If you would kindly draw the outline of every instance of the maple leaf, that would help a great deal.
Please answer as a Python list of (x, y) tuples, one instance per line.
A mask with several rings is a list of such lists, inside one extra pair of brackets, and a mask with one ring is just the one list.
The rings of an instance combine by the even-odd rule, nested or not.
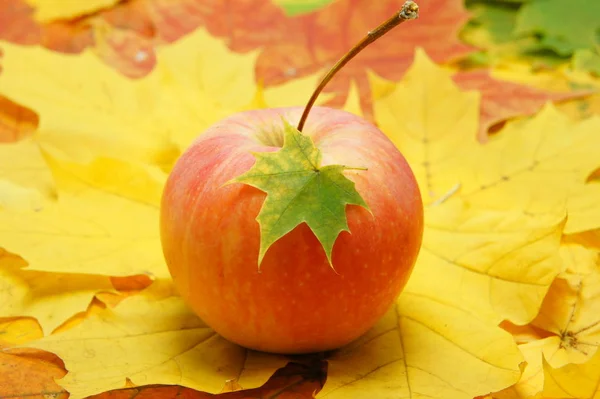
[(564, 2), (557, 0), (534, 0), (524, 4), (519, 10), (516, 22), (515, 34), (541, 34), (541, 47), (552, 49), (562, 55), (570, 55), (573, 51), (583, 48), (593, 48), (598, 45), (597, 31), (600, 27), (600, 21), (598, 17), (600, 13), (600, 3), (594, 0), (573, 0), (569, 2), (566, 10)]
[(15, 261), (10, 261), (10, 257), (1, 255), (0, 249), (0, 313), (3, 317), (32, 316), (38, 321), (43, 331), (50, 333), (76, 313), (85, 311), (95, 294), (100, 291), (114, 291), (108, 277), (83, 275), (54, 274), (50, 273), (24, 270), (13, 263), (25, 263), (17, 257), (12, 257)]
[(35, 8), (35, 18), (40, 21), (47, 21), (57, 19), (67, 19), (94, 12), (104, 8), (108, 8), (116, 4), (121, 0), (90, 0), (83, 2), (75, 0), (63, 0), (59, 2), (52, 0), (26, 0), (28, 4)]
[(538, 316), (530, 323), (539, 329), (549, 332), (551, 336), (545, 340), (545, 344), (542, 349), (546, 360), (552, 367), (557, 368), (572, 363), (583, 363), (589, 360), (597, 351), (600, 341), (600, 270), (597, 265), (600, 258), (600, 251), (575, 244), (565, 245), (561, 248), (566, 269), (553, 284), (544, 300)]
[(39, 123), (39, 116), (34, 112), (29, 109), (22, 106), (1, 95), (0, 96), (0, 144), (18, 141), (30, 135), (35, 130), (36, 130)]
[(553, 368), (549, 363), (544, 361), (543, 365), (545, 380), (543, 393), (543, 397), (548, 398), (557, 398), (596, 399), (600, 394), (600, 351), (598, 351), (595, 356), (585, 363), (581, 364), (570, 364), (560, 368)]
[(56, 399), (66, 399), (70, 396), (53, 380), (65, 376), (66, 372), (60, 360), (55, 355), (36, 350), (26, 349), (12, 349), (0, 351), (0, 392), (3, 397), (25, 397), (40, 398), (51, 396)]
[(256, 161), (251, 169), (233, 180), (253, 186), (268, 194), (257, 217), (260, 227), (260, 245), (258, 262), (259, 266), (269, 247), (276, 241), (302, 223), (306, 223), (321, 243), (330, 264), (334, 242), (340, 233), (349, 230), (344, 209), (348, 203), (369, 208), (355, 188), (354, 183), (343, 175), (343, 171), (350, 168), (342, 165), (333, 165), (321, 166), (321, 152), (315, 146), (310, 137), (304, 135), (284, 120), (284, 138), (283, 147), (275, 153), (255, 153)]
[[(419, 49), (414, 65), (392, 93), (375, 103), (376, 121), (409, 161), (419, 183), (425, 204), (431, 204), (453, 191), (470, 204), (499, 210), (517, 207), (536, 213), (552, 213), (565, 206), (569, 215), (585, 215), (595, 221), (599, 221), (600, 206), (590, 204), (590, 193), (598, 192), (598, 184), (588, 181), (588, 177), (598, 168), (599, 162), (594, 150), (600, 145), (600, 137), (595, 133), (600, 127), (600, 118), (593, 118), (580, 122), (571, 121), (549, 104), (531, 120), (510, 122), (484, 146), (477, 141), (478, 112), (481, 94), (476, 92), (462, 93), (445, 73), (431, 62), (424, 52)], [(587, 230), (591, 227), (583, 217), (570, 217), (565, 228), (568, 233)]]
[(542, 368), (543, 360), (541, 349), (546, 343), (544, 339), (540, 339), (519, 345), (519, 349), (523, 356), (526, 364), (520, 379), (517, 383), (499, 392), (493, 394), (493, 399), (521, 399), (534, 397), (543, 391), (544, 383), (544, 376)]
[[(391, 398), (403, 397), (412, 398), (424, 397), (439, 398), (469, 398), (512, 385), (518, 380), (521, 373), (519, 367), (522, 357), (509, 334), (490, 323), (485, 322), (468, 312), (447, 304), (433, 292), (422, 294), (404, 292), (395, 305), (373, 329), (353, 343), (335, 352), (329, 359), (328, 379), (322, 392), (322, 397), (333, 398), (364, 397)], [(460, 368), (455, 367), (458, 361)]]
[(114, 309), (107, 308), (89, 316), (73, 328), (27, 344), (27, 346), (41, 349), (55, 353), (63, 360), (70, 373), (56, 382), (70, 393), (70, 397), (77, 399), (109, 390), (123, 387), (127, 378), (135, 385), (151, 382), (158, 384), (181, 384), (194, 389), (215, 393), (221, 390), (226, 380), (240, 377), (240, 373), (247, 365), (248, 371), (238, 382), (243, 386), (261, 386), (273, 372), (287, 363), (283, 357), (254, 354), (220, 337), (197, 318), (180, 297), (170, 296), (171, 288), (160, 286), (152, 286), (141, 294), (126, 298)]
[[(376, 7), (366, 1), (344, 1), (335, 2), (313, 13), (288, 19), (281, 12), (267, 7), (261, 8), (260, 19), (247, 20), (245, 9), (228, 11), (237, 29), (230, 29), (216, 18), (208, 19), (205, 27), (214, 35), (227, 38), (231, 50), (243, 52), (256, 48), (261, 48), (256, 67), (256, 77), (268, 87), (317, 72), (322, 73), (367, 32), (398, 10), (398, 2), (389, 0), (378, 2)], [(425, 47), (436, 61), (447, 61), (461, 56), (470, 51), (470, 47), (463, 44), (457, 39), (457, 31), (468, 16), (460, 1), (451, 0), (437, 1), (426, 0), (419, 2), (420, 14), (419, 22), (408, 29), (400, 29), (390, 32), (386, 40), (374, 43), (336, 75), (324, 91), (335, 95), (326, 105), (339, 106), (344, 104), (351, 82), (355, 81), (361, 95), (361, 107), (366, 116), (370, 117), (372, 113), (371, 105), (372, 94), (367, 71), (372, 70), (378, 75), (389, 80), (398, 80), (413, 60), (413, 42)], [(400, 46), (393, 46), (389, 43), (404, 43)], [(214, 13), (225, 11), (215, 8)], [(264, 29), (256, 30), (258, 24)], [(434, 10), (443, 9), (443, 14)], [(257, 4), (268, 3), (257, 0)]]
[(166, 385), (154, 385), (114, 390), (91, 396), (87, 399), (131, 399), (142, 396), (146, 396), (166, 398), (182, 396), (198, 399), (224, 398), (231, 399), (263, 398), (275, 398), (293, 395), (294, 399), (313, 399), (321, 389), (324, 383), (326, 363), (322, 361), (312, 364), (291, 363), (276, 371), (262, 387), (234, 392), (227, 389), (222, 395), (215, 395), (180, 386)]
[[(254, 50), (261, 52), (255, 70), (257, 80), (269, 87), (316, 73), (322, 73), (369, 30), (398, 10), (398, 2), (391, 0), (379, 1), (376, 8), (365, 0), (356, 1), (344, 0), (334, 2), (314, 12), (290, 17), (278, 6), (269, 0), (255, 0), (236, 3), (234, 7), (229, 4), (218, 1), (200, 3), (196, 0), (167, 1), (163, 0), (133, 0), (68, 23), (56, 23), (44, 26), (40, 35), (48, 47), (62, 51), (80, 51), (87, 46), (93, 46), (98, 26), (107, 27), (102, 35), (104, 45), (99, 48), (100, 57), (129, 76), (140, 77), (147, 75), (155, 65), (153, 58), (154, 47), (162, 42), (172, 42), (202, 26), (215, 36), (225, 38), (231, 50), (243, 53)], [(370, 69), (386, 79), (398, 80), (412, 61), (413, 49), (410, 45), (392, 46), (388, 43), (418, 43), (426, 48), (436, 61), (448, 61), (468, 53), (472, 49), (458, 41), (457, 32), (468, 17), (460, 0), (433, 1), (424, 0), (419, 3), (421, 11), (420, 22), (410, 29), (390, 33), (387, 43), (375, 43), (342, 71), (338, 75), (325, 90), (332, 95), (329, 105), (341, 107), (345, 102), (351, 82), (355, 81), (361, 94), (361, 106), (367, 117), (372, 115), (371, 102), (372, 89), (368, 76)], [(223, 21), (222, 15), (227, 15), (227, 22)], [(434, 12), (439, 7), (444, 13)], [(254, 16), (247, 19), (249, 12)]]
[(550, 100), (561, 101), (580, 97), (591, 93), (593, 91), (578, 91), (558, 92), (544, 91), (538, 88), (525, 86), (508, 81), (495, 79), (487, 69), (455, 73), (452, 77), (455, 83), (463, 90), (478, 90), (481, 94), (481, 105), (478, 135), (480, 140), (486, 141), (491, 129), (498, 131), (508, 119), (519, 116), (530, 115), (536, 112)]
[(158, 219), (158, 207), (162, 188), (166, 175), (148, 167), (110, 159), (100, 159), (93, 163), (81, 165), (45, 154), (45, 159), (61, 192), (58, 199), (42, 203), (42, 208), (10, 211), (0, 209), (0, 245), (24, 258), (28, 264), (28, 270), (111, 275), (116, 276), (143, 274), (164, 277), (169, 275), (163, 260), (157, 229)]

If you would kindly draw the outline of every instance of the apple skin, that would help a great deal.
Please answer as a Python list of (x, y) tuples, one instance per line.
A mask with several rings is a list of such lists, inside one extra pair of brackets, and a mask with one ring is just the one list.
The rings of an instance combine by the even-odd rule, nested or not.
[(335, 243), (332, 256), (335, 272), (327, 261), (323, 248), (304, 222), (272, 245), (259, 268), (257, 263), (260, 235), (257, 216), (267, 194), (255, 188), (241, 183), (225, 184), (250, 169), (256, 160), (251, 152), (277, 151), (282, 143), (283, 116), (295, 127), (303, 108), (266, 109), (241, 112), (218, 122), (196, 139), (176, 163), (165, 186), (161, 207), (160, 228), (164, 255), (178, 292), (200, 318), (223, 337), (244, 347), (265, 352), (292, 354), (324, 351), (338, 348), (358, 338), (374, 325), (392, 305), (410, 276), (420, 248), (423, 231), (423, 207), (418, 185), (407, 162), (389, 139), (376, 127), (358, 116), (339, 110), (316, 106), (311, 112), (302, 133), (309, 135), (322, 153), (322, 165), (338, 164), (369, 169), (344, 171), (345, 175), (355, 182), (357, 190), (369, 206), (371, 213), (363, 207), (348, 205), (346, 211), (350, 232), (342, 232)]

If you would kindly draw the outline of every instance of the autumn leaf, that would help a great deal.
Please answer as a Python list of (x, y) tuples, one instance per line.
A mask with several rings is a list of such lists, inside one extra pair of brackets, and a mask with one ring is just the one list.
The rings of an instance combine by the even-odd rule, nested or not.
[[(151, 382), (155, 384), (181, 384), (194, 389), (215, 393), (220, 392), (226, 380), (237, 379), (242, 386), (249, 387), (260, 386), (278, 368), (285, 364), (284, 357), (256, 355), (220, 337), (212, 330), (203, 324), (179, 297), (172, 296), (159, 285), (157, 289), (152, 287), (144, 293), (126, 298), (114, 309), (107, 308), (90, 316), (69, 330), (48, 336), (27, 345), (55, 353), (64, 361), (69, 373), (57, 382), (69, 392), (71, 398), (77, 399), (112, 389), (122, 388), (127, 378), (134, 384), (139, 385)], [(248, 369), (243, 378), (238, 379), (247, 364)]]
[[(127, 159), (137, 158), (142, 161), (168, 167), (185, 147), (204, 129), (226, 115), (251, 104), (256, 92), (250, 69), (254, 55), (239, 56), (231, 55), (222, 44), (201, 30), (174, 45), (164, 49), (159, 56), (162, 65), (145, 79), (133, 82), (98, 62), (94, 55), (88, 52), (76, 57), (54, 53), (40, 48), (25, 48), (4, 43), (5, 57), (0, 80), (3, 94), (23, 105), (35, 109), (41, 118), (37, 140), (45, 149), (52, 147), (79, 160), (90, 161), (94, 154)], [(226, 67), (214, 62), (215, 58), (221, 60)], [(194, 50), (199, 47), (203, 47), (202, 53)]]
[(496, 79), (486, 69), (456, 73), (452, 77), (457, 86), (463, 91), (476, 90), (481, 93), (481, 104), (478, 136), (480, 140), (486, 141), (491, 130), (499, 130), (507, 120), (514, 117), (534, 114), (549, 101), (562, 101), (580, 97), (591, 93), (592, 91), (581, 91), (555, 92), (547, 91), (514, 83), (509, 81)]
[(540, 329), (547, 331), (554, 336), (547, 339), (543, 349), (544, 357), (551, 367), (556, 368), (573, 363), (579, 364), (589, 361), (597, 351), (600, 341), (600, 263), (600, 251), (583, 247), (579, 245), (569, 245), (562, 248), (563, 258), (566, 264), (567, 270), (561, 274), (559, 279), (555, 280), (546, 297), (538, 316), (531, 324)]
[[(292, 18), (285, 18), (281, 12), (273, 11), (265, 5), (256, 19), (248, 20), (244, 9), (227, 11), (238, 29), (231, 30), (214, 18), (207, 20), (206, 27), (211, 33), (219, 37), (226, 37), (231, 50), (242, 52), (257, 48), (261, 48), (256, 67), (256, 77), (268, 87), (275, 86), (293, 79), (315, 73), (323, 73), (370, 30), (399, 10), (399, 3), (389, 0), (378, 2), (376, 7), (365, 1), (344, 1), (334, 2), (316, 12)], [(455, 0), (435, 1), (419, 1), (420, 20), (409, 28), (401, 28), (389, 33), (385, 40), (374, 43), (336, 75), (324, 92), (336, 95), (326, 105), (343, 106), (351, 83), (355, 81), (360, 92), (362, 110), (368, 118), (372, 113), (372, 93), (367, 71), (371, 71), (388, 80), (399, 80), (412, 61), (415, 43), (425, 47), (436, 61), (448, 61), (466, 54), (471, 49), (457, 40), (457, 31), (468, 16), (460, 2)], [(257, 24), (263, 24), (265, 29), (255, 30)], [(267, 1), (256, 1), (259, 5)], [(394, 46), (389, 43), (403, 43)], [(215, 8), (214, 12), (224, 12)]]
[[(173, 42), (200, 27), (204, 27), (215, 36), (225, 38), (231, 50), (242, 53), (255, 50), (260, 52), (255, 71), (257, 81), (270, 87), (317, 73), (321, 74), (368, 31), (398, 10), (399, 5), (396, 1), (386, 0), (373, 7), (365, 1), (353, 2), (346, 0), (337, 1), (310, 13), (290, 17), (278, 6), (269, 0), (254, 0), (231, 5), (220, 2), (207, 3), (200, 7), (197, 0), (166, 1), (162, 0), (134, 0), (117, 5), (113, 8), (88, 15), (82, 19), (46, 25), (38, 28), (46, 46), (65, 52), (79, 52), (88, 46), (93, 46), (97, 28), (102, 30), (103, 43), (108, 45), (98, 47), (98, 54), (106, 62), (131, 77), (145, 77), (160, 61), (154, 62), (154, 48), (164, 42)], [(426, 48), (436, 61), (448, 61), (467, 54), (472, 49), (458, 40), (457, 33), (468, 16), (459, 0), (432, 1), (424, 0), (418, 3), (422, 11), (419, 23), (409, 30), (400, 29), (391, 33), (387, 43), (375, 43), (360, 57), (346, 67), (325, 90), (333, 95), (330, 105), (343, 107), (351, 81), (356, 81), (361, 95), (361, 106), (368, 118), (372, 115), (371, 100), (372, 88), (368, 78), (369, 70), (389, 80), (398, 80), (412, 61), (413, 45), (390, 46), (389, 43), (417, 43)], [(20, 5), (22, 19), (27, 20), (28, 12)], [(222, 15), (227, 15), (227, 24), (223, 23)], [(332, 35), (336, 40), (321, 40)], [(254, 17), (247, 18), (249, 11)], [(443, 13), (434, 11), (443, 8)]]
[(600, 393), (600, 350), (596, 355), (587, 362), (583, 364), (570, 364), (560, 368), (552, 368), (548, 362), (543, 363), (545, 381), (543, 393), (545, 398), (560, 398), (595, 399), (599, 397)]
[(0, 211), (0, 243), (5, 249), (23, 257), (28, 264), (28, 270), (48, 271), (61, 273), (98, 274), (113, 276), (147, 274), (157, 277), (165, 277), (169, 275), (163, 260), (157, 229), (158, 219), (158, 204), (165, 177), (163, 173), (139, 164), (132, 164), (122, 161), (107, 159), (97, 159), (94, 163), (81, 165), (46, 154), (45, 159), (61, 192), (58, 199), (46, 202), (41, 209), (14, 211)]
[(83, 2), (76, 0), (63, 0), (59, 2), (52, 0), (26, 0), (28, 4), (29, 4), (35, 8), (35, 18), (40, 21), (46, 21), (58, 19), (66, 19), (80, 16), (81, 15), (91, 13), (104, 8), (108, 8), (117, 4), (119, 0), (90, 0)]
[(376, 397), (384, 399), (401, 397), (414, 398), (426, 397), (441, 398), (470, 398), (511, 385), (517, 381), (521, 373), (519, 367), (522, 357), (510, 335), (492, 324), (484, 322), (470, 313), (447, 304), (433, 292), (422, 294), (404, 292), (393, 308), (373, 329), (354, 343), (335, 352), (329, 359), (328, 379), (320, 398)]
[(5, 97), (0, 95), (0, 144), (14, 142), (18, 141), (25, 137), (29, 136), (35, 130), (36, 130), (39, 123), (39, 116), (34, 112), (16, 103)]
[(543, 355), (541, 349), (546, 343), (545, 339), (540, 339), (519, 345), (519, 349), (523, 356), (526, 364), (520, 379), (517, 383), (499, 392), (493, 394), (493, 399), (515, 399), (530, 398), (542, 393), (544, 386), (544, 375), (542, 367), (543, 360)]
[(375, 103), (376, 121), (406, 157), (416, 175), (426, 204), (432, 204), (452, 191), (470, 204), (499, 210), (517, 207), (536, 214), (553, 213), (566, 206), (569, 216), (565, 230), (570, 233), (587, 230), (599, 221), (600, 207), (590, 203), (590, 194), (598, 191), (598, 185), (593, 182), (588, 183), (588, 177), (599, 165), (595, 150), (600, 144), (600, 137), (595, 133), (600, 127), (600, 119), (596, 117), (580, 122), (572, 121), (548, 105), (532, 119), (510, 123), (485, 146), (477, 142), (477, 117), (481, 94), (476, 92), (461, 92), (450, 79), (447, 74), (429, 60), (423, 51), (419, 50), (414, 65), (393, 93)]
[(290, 363), (275, 372), (264, 385), (258, 388), (250, 389), (237, 392), (227, 390), (220, 394), (210, 394), (179, 386), (165, 385), (150, 385), (132, 388), (119, 389), (88, 397), (87, 399), (103, 399), (107, 398), (118, 399), (149, 398), (168, 398), (187, 397), (197, 399), (221, 398), (226, 399), (269, 398), (287, 398), (302, 399), (312, 399), (321, 389), (326, 378), (326, 363), (322, 361), (314, 361), (308, 364)]
[(260, 264), (268, 248), (276, 241), (300, 224), (305, 222), (321, 243), (330, 264), (334, 242), (342, 231), (349, 231), (344, 208), (349, 204), (359, 205), (368, 209), (367, 205), (355, 188), (353, 182), (343, 175), (343, 171), (351, 167), (342, 165), (333, 165), (321, 166), (322, 152), (315, 146), (310, 137), (304, 135), (284, 120), (283, 147), (274, 153), (255, 153), (256, 162), (251, 169), (232, 181), (252, 185), (268, 194), (257, 218), (260, 228), (260, 244), (258, 264)]
[(14, 349), (0, 352), (0, 395), (4, 398), (21, 398), (25, 397), (35, 399), (42, 399), (50, 397), (57, 399), (65, 399), (69, 397), (68, 393), (59, 386), (53, 379), (65, 376), (66, 372), (63, 366), (61, 360), (52, 354), (30, 349)]
[(85, 311), (95, 294), (100, 291), (114, 291), (108, 277), (84, 275), (53, 274), (44, 272), (30, 271), (20, 268), (17, 263), (20, 259), (13, 257), (16, 261), (12, 262), (7, 261), (8, 256), (0, 256), (0, 316), (5, 317), (30, 316), (36, 318), (45, 333), (50, 333), (74, 314)]

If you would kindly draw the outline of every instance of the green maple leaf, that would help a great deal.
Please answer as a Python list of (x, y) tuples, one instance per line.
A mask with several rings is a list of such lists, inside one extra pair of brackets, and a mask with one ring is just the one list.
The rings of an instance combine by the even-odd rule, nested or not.
[(352, 168), (342, 165), (333, 165), (321, 166), (321, 151), (315, 146), (310, 137), (304, 135), (284, 120), (284, 143), (282, 148), (276, 152), (264, 153), (254, 153), (256, 161), (252, 169), (231, 181), (247, 184), (266, 192), (267, 196), (257, 218), (260, 228), (261, 237), (258, 264), (260, 265), (265, 254), (272, 244), (303, 222), (307, 224), (321, 243), (329, 262), (333, 267), (331, 258), (333, 246), (339, 234), (343, 231), (349, 231), (345, 211), (346, 204), (358, 205), (369, 209), (367, 204), (356, 190), (354, 183), (343, 175), (343, 170), (365, 168)]

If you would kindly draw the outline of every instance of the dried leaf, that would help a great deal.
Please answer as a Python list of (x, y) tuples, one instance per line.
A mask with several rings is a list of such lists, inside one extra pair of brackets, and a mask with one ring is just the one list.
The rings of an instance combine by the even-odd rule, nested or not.
[[(183, 384), (188, 387), (213, 393), (219, 392), (227, 380), (238, 378), (245, 364), (252, 355), (242, 348), (228, 342), (202, 323), (189, 309), (179, 297), (167, 296), (159, 289), (150, 289), (146, 293), (126, 298), (114, 309), (107, 308), (90, 316), (69, 330), (46, 337), (28, 345), (55, 353), (64, 361), (69, 373), (57, 382), (69, 392), (72, 399), (76, 399), (109, 390), (123, 387), (127, 378), (137, 385), (149, 383), (160, 384)], [(251, 375), (240, 382), (244, 387), (260, 386), (279, 367), (285, 363), (283, 358), (273, 357), (261, 363), (259, 368), (251, 367)]]
[(0, 351), (0, 398), (21, 398), (44, 399), (51, 397), (54, 399), (66, 399), (70, 396), (53, 380), (65, 375), (66, 371), (60, 360), (54, 355), (35, 350), (28, 349)]
[(405, 292), (400, 297), (394, 308), (380, 321), (376, 327), (353, 344), (334, 353), (329, 361), (328, 379), (321, 396), (329, 398), (374, 397), (383, 399), (403, 397), (412, 398), (469, 398), (507, 387), (517, 382), (521, 374), (519, 367), (522, 357), (510, 335), (492, 324), (484, 322), (468, 312), (447, 304), (431, 293), (427, 295)]
[(575, 217), (568, 219), (565, 229), (570, 233), (586, 230), (591, 227), (580, 214), (597, 221), (600, 213), (600, 201), (591, 201), (589, 194), (598, 190), (596, 182), (588, 182), (588, 176), (598, 168), (599, 161), (595, 150), (600, 144), (600, 136), (596, 133), (600, 127), (600, 118), (591, 118), (582, 122), (573, 122), (550, 106), (546, 106), (540, 113), (530, 120), (510, 123), (485, 146), (476, 141), (477, 114), (481, 94), (473, 92), (462, 93), (442, 70), (430, 61), (423, 52), (419, 50), (415, 64), (393, 93), (375, 104), (376, 120), (407, 158), (417, 177), (426, 203), (434, 203), (453, 190), (469, 204), (502, 210), (517, 207), (536, 214), (553, 213), (566, 205), (567, 213)]

